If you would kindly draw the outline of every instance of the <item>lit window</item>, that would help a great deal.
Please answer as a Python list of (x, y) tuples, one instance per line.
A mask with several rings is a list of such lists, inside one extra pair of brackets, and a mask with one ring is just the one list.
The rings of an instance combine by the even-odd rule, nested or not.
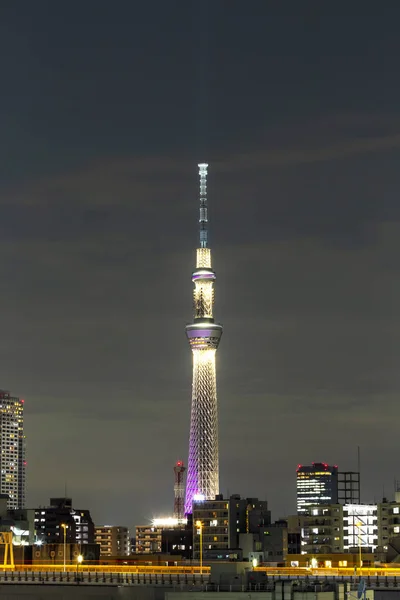
[(394, 507), (393, 510), (393, 514), (399, 514), (399, 509), (400, 511), (399, 507)]

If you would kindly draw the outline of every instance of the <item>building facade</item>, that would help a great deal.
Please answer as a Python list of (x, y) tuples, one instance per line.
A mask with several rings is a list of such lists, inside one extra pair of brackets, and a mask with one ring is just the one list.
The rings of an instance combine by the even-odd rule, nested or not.
[(50, 498), (50, 506), (34, 509), (35, 514), (34, 518), (36, 537), (39, 542), (56, 544), (63, 542), (65, 537), (66, 543), (89, 544), (94, 544), (94, 525), (89, 510), (83, 509), (73, 509), (71, 498)]
[(302, 516), (301, 545), (301, 554), (325, 554), (343, 552), (344, 548), (343, 525), (343, 506), (339, 504), (333, 504), (322, 506), (313, 506), (309, 508), (310, 514)]
[(218, 416), (215, 359), (222, 333), (222, 326), (215, 323), (213, 314), (215, 273), (212, 268), (211, 251), (208, 247), (207, 184), (207, 163), (199, 165), (200, 183), (200, 239), (197, 251), (196, 268), (192, 275), (194, 286), (194, 322), (186, 327), (186, 334), (192, 351), (193, 363), (192, 397), (190, 431), (188, 468), (186, 485), (185, 514), (191, 514), (193, 501), (199, 498), (212, 500), (219, 492)]
[(128, 556), (130, 553), (130, 543), (129, 530), (127, 527), (117, 526), (110, 526), (106, 525), (101, 527), (95, 527), (95, 543), (100, 545), (100, 556)]
[(310, 506), (338, 504), (338, 466), (330, 466), (326, 463), (313, 463), (310, 466), (298, 465), (297, 470), (297, 510), (298, 514), (310, 514)]
[(26, 468), (25, 451), (24, 418), (24, 400), (10, 395), (8, 391), (0, 390), (0, 448), (1, 452), (0, 457), (0, 494), (8, 494), (8, 509), (20, 509), (25, 507), (25, 472)]
[(400, 492), (396, 492), (394, 501), (388, 503), (385, 498), (382, 503), (377, 504), (378, 532), (378, 545), (384, 552), (388, 552), (388, 547), (392, 539), (400, 536)]
[(270, 525), (271, 517), (267, 501), (262, 501), (256, 498), (242, 498), (238, 495), (233, 495), (228, 499), (224, 499), (222, 495), (217, 495), (214, 500), (193, 501), (193, 559), (198, 560), (200, 556), (200, 530), (202, 537), (203, 559), (225, 559), (239, 550), (239, 537), (241, 533), (250, 533), (258, 534), (262, 528)]
[(376, 504), (366, 504), (352, 505), (348, 504), (343, 506), (343, 547), (344, 551), (360, 548), (373, 552), (376, 548), (378, 544), (378, 513)]
[(150, 525), (136, 526), (136, 553), (143, 554), (150, 554), (157, 553), (161, 552), (162, 546), (162, 535), (163, 527), (159, 526)]
[(193, 552), (193, 530), (191, 521), (184, 526), (180, 526), (162, 529), (162, 539), (161, 550), (163, 554), (179, 555), (180, 556), (187, 559), (191, 559)]
[[(378, 505), (362, 504), (334, 504), (321, 506), (319, 505), (310, 507), (310, 514), (302, 516), (301, 543), (301, 554), (325, 554), (349, 552), (354, 553), (361, 549), (363, 553), (374, 552), (378, 545), (379, 533), (382, 527), (379, 516)], [(387, 505), (380, 505), (381, 514), (389, 514)]]
[(363, 555), (374, 552), (382, 556), (387, 552), (394, 539), (400, 537), (400, 493), (396, 493), (395, 500), (389, 502), (385, 499), (379, 504), (336, 504), (310, 507), (310, 514), (290, 517), (293, 523), (295, 518), (301, 531), (301, 554), (357, 553), (361, 549)]

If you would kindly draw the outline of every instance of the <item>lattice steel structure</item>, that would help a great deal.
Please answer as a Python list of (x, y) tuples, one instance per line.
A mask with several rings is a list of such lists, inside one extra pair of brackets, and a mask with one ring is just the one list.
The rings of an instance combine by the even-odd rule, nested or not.
[(185, 492), (184, 483), (184, 474), (186, 470), (182, 461), (177, 461), (174, 467), (174, 518), (181, 521), (184, 517), (184, 490)]
[(199, 167), (200, 183), (200, 246), (197, 250), (196, 270), (191, 274), (194, 285), (194, 322), (186, 327), (186, 332), (193, 354), (193, 378), (189, 454), (185, 504), (185, 514), (191, 513), (193, 499), (213, 499), (219, 492), (218, 420), (215, 357), (222, 333), (222, 326), (214, 322), (213, 314), (214, 294), (213, 287), (216, 277), (211, 264), (211, 250), (207, 247), (208, 239), (207, 193), (207, 164), (201, 163)]

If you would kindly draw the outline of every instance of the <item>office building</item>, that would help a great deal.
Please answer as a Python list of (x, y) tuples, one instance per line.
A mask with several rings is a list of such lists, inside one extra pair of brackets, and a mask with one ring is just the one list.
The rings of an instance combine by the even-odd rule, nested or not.
[(100, 545), (100, 556), (113, 556), (111, 557), (128, 556), (130, 553), (130, 543), (129, 530), (127, 527), (106, 525), (99, 527), (95, 527), (95, 543)]
[(34, 517), (36, 536), (39, 542), (44, 543), (52, 543), (56, 544), (64, 541), (64, 535), (66, 543), (89, 544), (94, 544), (94, 525), (89, 510), (83, 509), (73, 509), (71, 498), (50, 498), (50, 506), (34, 509), (36, 517)]
[(208, 247), (207, 182), (207, 164), (199, 164), (200, 184), (200, 237), (195, 270), (192, 275), (194, 286), (194, 322), (186, 327), (186, 333), (192, 350), (193, 366), (192, 399), (188, 467), (185, 503), (185, 514), (191, 513), (193, 500), (200, 499), (213, 499), (219, 492), (218, 420), (215, 357), (222, 333), (222, 326), (214, 322), (213, 314), (215, 273), (212, 268), (211, 251)]
[(228, 499), (224, 499), (222, 495), (217, 495), (214, 500), (193, 501), (193, 558), (198, 560), (200, 553), (200, 528), (202, 532), (203, 556), (206, 559), (222, 559), (231, 558), (236, 555), (239, 548), (239, 534), (244, 533), (259, 533), (260, 529), (270, 525), (271, 517), (267, 501), (262, 501), (256, 498), (242, 498), (238, 495), (233, 495)]
[(25, 507), (25, 472), (26, 468), (25, 451), (24, 418), (24, 400), (10, 395), (8, 391), (0, 390), (0, 448), (1, 452), (0, 467), (0, 494), (8, 494), (8, 509), (20, 509)]
[(297, 470), (297, 510), (298, 514), (309, 514), (309, 510), (311, 506), (338, 504), (338, 466), (330, 466), (326, 463), (312, 463), (311, 466), (298, 465)]

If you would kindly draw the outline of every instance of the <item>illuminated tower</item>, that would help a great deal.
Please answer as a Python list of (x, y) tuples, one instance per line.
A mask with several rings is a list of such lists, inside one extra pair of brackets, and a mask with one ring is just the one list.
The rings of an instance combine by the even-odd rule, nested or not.
[(219, 492), (218, 422), (215, 357), (222, 333), (222, 326), (214, 322), (213, 314), (214, 294), (213, 284), (216, 278), (211, 262), (211, 252), (207, 245), (208, 240), (207, 197), (207, 164), (199, 164), (200, 186), (200, 246), (197, 250), (196, 269), (191, 277), (194, 284), (194, 322), (186, 327), (186, 333), (193, 353), (193, 376), (189, 454), (185, 504), (185, 513), (191, 513), (193, 499), (213, 499)]
[(174, 483), (174, 518), (180, 520), (184, 519), (184, 474), (186, 470), (184, 466), (182, 461), (177, 461), (174, 467), (175, 480)]

